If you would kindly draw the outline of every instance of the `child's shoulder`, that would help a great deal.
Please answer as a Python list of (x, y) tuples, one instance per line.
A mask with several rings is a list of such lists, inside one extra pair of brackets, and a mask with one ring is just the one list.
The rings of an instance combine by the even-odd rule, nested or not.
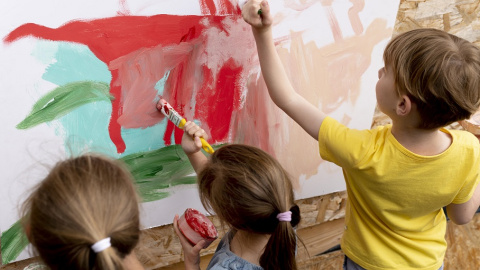
[(447, 133), (449, 133), (452, 137), (454, 141), (454, 142), (473, 147), (479, 147), (480, 143), (479, 138), (470, 132), (465, 130), (449, 129), (443, 129), (441, 130)]

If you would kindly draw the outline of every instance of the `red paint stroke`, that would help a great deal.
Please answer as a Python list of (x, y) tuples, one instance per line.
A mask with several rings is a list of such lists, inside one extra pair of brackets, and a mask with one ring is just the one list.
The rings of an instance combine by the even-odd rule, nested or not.
[(111, 70), (112, 77), (110, 85), (110, 94), (115, 98), (111, 101), (112, 107), (111, 117), (109, 125), (109, 134), (112, 141), (115, 145), (118, 153), (122, 153), (125, 151), (126, 147), (125, 143), (121, 135), (121, 127), (116, 120), (122, 113), (121, 94), (121, 86), (115, 83), (119, 78), (117, 70)]
[[(230, 15), (232, 14), (241, 15), (241, 10), (236, 0), (230, 1), (218, 1), (216, 2), (212, 0), (199, 0), (200, 7), (202, 14), (207, 15), (213, 15), (211, 14), (220, 15)], [(217, 7), (218, 4), (218, 9)]]
[(216, 14), (216, 8), (215, 4), (213, 0), (201, 0), (199, 1), (200, 7), (202, 14)]
[[(211, 136), (215, 138), (220, 138), (224, 139), (227, 137), (230, 126), (230, 120), (234, 109), (239, 107), (240, 95), (239, 97), (240, 92), (231, 90), (236, 88), (239, 83), (240, 75), (243, 68), (239, 66), (233, 61), (229, 59), (221, 68), (218, 74), (218, 78), (216, 82), (214, 91), (207, 92), (214, 94), (197, 101), (197, 110), (201, 110), (204, 108), (209, 108), (213, 111), (223, 113), (210, 113), (206, 115), (206, 121), (209, 126), (215, 126), (216, 128), (211, 131)], [(213, 105), (211, 101), (215, 101)]]
[[(221, 64), (222, 68), (214, 72), (204, 65), (199, 69), (204, 73), (199, 77), (193, 77), (196, 67), (191, 65), (204, 54), (206, 45), (202, 35), (208, 30), (214, 28), (227, 33), (223, 21), (228, 17), (224, 16), (182, 16), (161, 14), (153, 16), (123, 16), (99, 19), (88, 21), (71, 21), (55, 29), (31, 23), (24, 24), (14, 30), (3, 39), (7, 44), (27, 36), (56, 41), (64, 41), (85, 44), (102, 61), (108, 65), (112, 75), (110, 86), (110, 92), (115, 98), (112, 102), (112, 113), (109, 125), (110, 138), (115, 145), (118, 153), (124, 153), (126, 146), (121, 135), (123, 124), (119, 124), (119, 119), (126, 113), (131, 114), (122, 122), (130, 128), (136, 124), (143, 123), (140, 127), (147, 127), (159, 122), (164, 118), (155, 108), (155, 102), (152, 98), (152, 106), (146, 106), (138, 108), (130, 108), (134, 102), (125, 99), (130, 97), (127, 92), (133, 89), (124, 89), (126, 79), (121, 76), (127, 76), (117, 68), (123, 64), (118, 61), (129, 61), (127, 55), (132, 55), (147, 48), (162, 48), (188, 43), (195, 49), (189, 54), (181, 56), (185, 59), (170, 70), (161, 70), (156, 76), (163, 77), (165, 72), (170, 71), (169, 76), (165, 84), (164, 96), (181, 115), (189, 115), (210, 125), (212, 141), (222, 141), (226, 139), (229, 127), (232, 111), (239, 108), (240, 87), (236, 85), (243, 71), (242, 67), (231, 61)], [(238, 7), (232, 5), (230, 1), (224, 1), (218, 6), (221, 14), (230, 12), (229, 20), (241, 17)], [(147, 95), (143, 97), (156, 97), (155, 83), (151, 80), (147, 82), (133, 83), (129, 87), (140, 87), (147, 90)], [(196, 103), (203, 109), (192, 114), (190, 106), (193, 94), (193, 88), (194, 84), (201, 84), (201, 88), (197, 90)], [(174, 125), (168, 121), (164, 139), (166, 145), (171, 144), (170, 138), (175, 129)], [(215, 13), (216, 9), (213, 0), (199, 0), (206, 8), (205, 13)], [(126, 66), (141, 75), (141, 67), (122, 63)], [(136, 118), (149, 120), (144, 122), (132, 123), (132, 113), (136, 113)], [(183, 131), (174, 133), (175, 142), (179, 144)], [(208, 97), (209, 93), (214, 93), (214, 97)], [(194, 82), (200, 78), (201, 82)], [(128, 103), (130, 107), (123, 107)], [(115, 62), (113, 66), (109, 64)]]
[(127, 0), (119, 0), (119, 2), (120, 10), (116, 13), (120, 16), (124, 16), (131, 15), (130, 8), (129, 10), (128, 5), (126, 1)]

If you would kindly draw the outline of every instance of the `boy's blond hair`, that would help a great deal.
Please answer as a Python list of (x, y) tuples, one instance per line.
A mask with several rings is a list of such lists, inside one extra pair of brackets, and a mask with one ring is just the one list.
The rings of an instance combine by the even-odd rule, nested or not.
[(415, 104), (422, 120), (419, 128), (426, 129), (439, 128), (460, 120), (466, 119), (479, 109), (480, 101), (480, 49), (468, 41), (440, 30), (429, 28), (425, 29), (416, 29), (400, 34), (392, 39), (385, 49), (384, 56), (385, 68), (392, 68), (395, 79), (395, 85), (399, 95), (407, 94)]

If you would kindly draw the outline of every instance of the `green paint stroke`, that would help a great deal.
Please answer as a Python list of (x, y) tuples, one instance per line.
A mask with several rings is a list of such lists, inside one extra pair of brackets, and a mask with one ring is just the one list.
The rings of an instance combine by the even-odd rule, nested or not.
[(6, 264), (16, 259), (23, 249), (25, 249), (28, 244), (28, 240), (24, 232), (21, 220), (19, 220), (6, 231), (3, 232), (1, 236), (1, 246), (2, 264)]
[[(196, 184), (196, 175), (194, 175), (194, 170), (180, 145), (171, 145), (154, 151), (131, 154), (119, 159), (126, 163), (134, 178), (139, 192), (144, 202), (148, 202), (162, 199), (168, 197), (169, 193), (164, 191), (164, 189), (174, 186), (186, 184)], [(213, 148), (217, 149), (223, 145), (214, 145)]]
[(182, 184), (192, 184), (196, 183), (196, 176), (192, 176), (194, 171), (187, 157), (179, 145), (172, 145), (152, 151), (131, 154), (119, 159), (126, 163), (130, 170), (135, 180), (139, 192), (144, 202), (148, 202), (162, 199), (169, 196), (169, 193), (162, 191), (163, 189)]
[(81, 82), (74, 82), (56, 88), (44, 96), (35, 103), (29, 115), (21, 122), (17, 126), (18, 129), (27, 129), (43, 123), (51, 121), (67, 114), (76, 108), (88, 103), (100, 101), (109, 101), (114, 98), (109, 93), (109, 84), (102, 82), (83, 81)]

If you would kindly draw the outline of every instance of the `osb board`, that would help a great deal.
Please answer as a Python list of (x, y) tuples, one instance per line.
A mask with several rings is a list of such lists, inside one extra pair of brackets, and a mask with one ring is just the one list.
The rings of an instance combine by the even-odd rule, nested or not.
[[(338, 192), (318, 197), (300, 200), (296, 202), (300, 207), (302, 214), (302, 220), (298, 227), (297, 233), (304, 243), (308, 252), (300, 246), (298, 257), (299, 261), (307, 261), (310, 259), (309, 255), (314, 256), (329, 249), (334, 246), (338, 245), (343, 231), (343, 218), (345, 214), (346, 196), (346, 192)], [(184, 269), (182, 249), (178, 238), (175, 234), (172, 225), (168, 225), (146, 230), (142, 235), (142, 239), (136, 250), (137, 256), (147, 269)], [(215, 216), (210, 218), (217, 228), (219, 232), (219, 238), (209, 246), (209, 248), (201, 251), (202, 259), (202, 264), (208, 263), (217, 246), (220, 239), (228, 228), (224, 227)], [(17, 269), (22, 269), (29, 264), (35, 262), (35, 258), (9, 264), (1, 268), (6, 270)]]
[[(297, 232), (304, 242), (310, 255), (315, 255), (327, 250), (333, 246), (338, 245), (343, 229), (343, 218), (345, 214), (346, 198), (346, 193), (345, 191), (297, 201), (302, 214), (302, 220), (299, 225)], [(138, 257), (146, 267), (152, 269), (165, 269), (160, 267), (170, 265), (174, 263), (181, 262), (183, 258), (182, 249), (178, 238), (174, 233), (172, 225), (168, 225), (151, 229), (146, 232), (142, 241), (137, 250)], [(201, 251), (202, 261), (206, 261), (207, 256), (213, 254), (221, 237), (228, 228), (225, 228), (215, 216), (210, 218), (219, 230), (219, 238), (209, 246), (209, 248)], [(301, 259), (307, 256), (305, 250), (299, 249), (299, 255)], [(320, 231), (323, 233), (316, 233)]]

